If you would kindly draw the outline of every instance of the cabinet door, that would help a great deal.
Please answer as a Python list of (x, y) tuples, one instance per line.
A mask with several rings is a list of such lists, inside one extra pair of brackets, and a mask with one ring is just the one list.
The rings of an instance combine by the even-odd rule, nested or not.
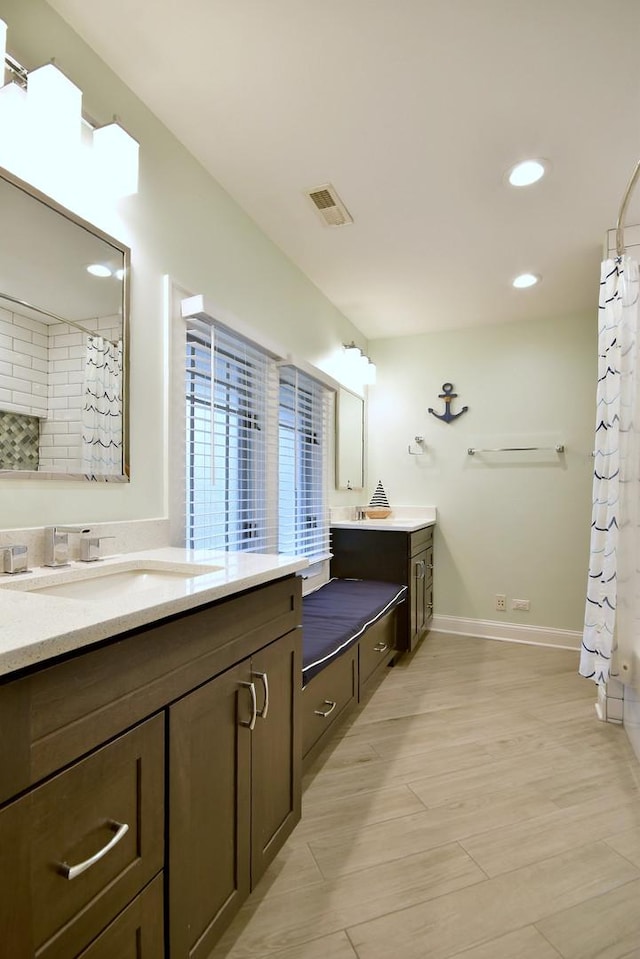
[(253, 888), (300, 819), (301, 811), (301, 740), (300, 709), (302, 667), (301, 660), (301, 630), (291, 632), (254, 655), (251, 660), (252, 680), (256, 687), (258, 702), (258, 715), (252, 735), (252, 817), (251, 884)]
[(250, 690), (240, 684), (250, 681), (249, 661), (244, 661), (177, 702), (169, 711), (170, 750), (169, 755), (169, 853), (170, 953), (173, 959), (201, 959), (209, 954), (220, 935), (249, 893), (251, 754), (251, 732), (246, 724), (252, 717)]
[(425, 581), (426, 573), (425, 552), (423, 551), (411, 556), (411, 565), (410, 602), (411, 606), (410, 629), (410, 649), (414, 648), (421, 638), (425, 627), (425, 617), (426, 613), (425, 602)]

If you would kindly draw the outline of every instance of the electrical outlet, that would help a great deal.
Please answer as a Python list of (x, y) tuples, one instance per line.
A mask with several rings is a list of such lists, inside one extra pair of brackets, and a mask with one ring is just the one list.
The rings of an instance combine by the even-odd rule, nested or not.
[(496, 610), (501, 611), (506, 611), (506, 595), (502, 594), (496, 594), (495, 601), (495, 606)]
[(530, 601), (527, 599), (515, 599), (515, 597), (512, 601), (512, 610), (529, 611), (530, 609)]

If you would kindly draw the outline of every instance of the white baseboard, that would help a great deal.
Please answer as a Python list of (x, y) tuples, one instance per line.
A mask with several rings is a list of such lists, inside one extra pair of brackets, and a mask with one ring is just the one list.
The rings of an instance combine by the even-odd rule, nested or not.
[(434, 615), (431, 625), (433, 631), (515, 643), (546, 646), (579, 651), (582, 637), (581, 632), (544, 627), (524, 626), (519, 624), (481, 620), (443, 615)]

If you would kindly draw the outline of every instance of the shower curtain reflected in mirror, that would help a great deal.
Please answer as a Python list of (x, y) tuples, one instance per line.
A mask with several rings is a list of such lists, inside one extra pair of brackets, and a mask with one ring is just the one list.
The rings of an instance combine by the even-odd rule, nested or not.
[(640, 572), (640, 393), (638, 380), (640, 375), (639, 286), (638, 262), (625, 255), (603, 262), (601, 270), (598, 334), (598, 374), (590, 555), (585, 620), (579, 673), (601, 685), (612, 675), (627, 684), (638, 685), (640, 677), (637, 673), (640, 647), (638, 624)]
[(82, 471), (89, 476), (120, 475), (123, 471), (122, 340), (114, 343), (102, 337), (88, 336), (84, 383), (84, 398), (82, 428)]

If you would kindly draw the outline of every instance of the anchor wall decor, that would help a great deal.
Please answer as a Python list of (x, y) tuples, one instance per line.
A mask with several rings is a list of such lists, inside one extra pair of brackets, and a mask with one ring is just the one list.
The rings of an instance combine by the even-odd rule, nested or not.
[(446, 423), (450, 423), (468, 411), (469, 407), (465, 406), (457, 413), (451, 413), (451, 403), (459, 395), (453, 392), (453, 384), (449, 382), (445, 382), (442, 387), (443, 392), (438, 397), (443, 399), (445, 404), (445, 408), (442, 414), (437, 413), (433, 408), (428, 408), (428, 412)]

